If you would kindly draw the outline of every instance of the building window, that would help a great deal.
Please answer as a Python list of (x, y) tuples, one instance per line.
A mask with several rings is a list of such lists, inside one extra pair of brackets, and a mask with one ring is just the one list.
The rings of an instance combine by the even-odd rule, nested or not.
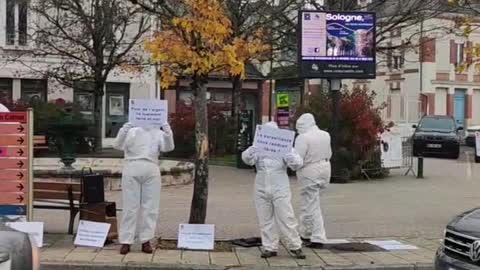
[(456, 63), (459, 64), (460, 64), (464, 63), (465, 59), (465, 49), (464, 43), (458, 43), (456, 44), (457, 48)]
[(12, 79), (10, 79), (0, 78), (0, 103), (12, 101)]
[(87, 82), (81, 81), (83, 82), (74, 82), (74, 101), (75, 105), (79, 108), (80, 112), (84, 115), (87, 120), (93, 120), (94, 104), (94, 82)]
[(119, 130), (128, 120), (128, 106), (130, 87), (129, 83), (107, 83), (106, 88), (106, 125), (105, 136), (108, 138), (113, 138), (117, 136)]
[(46, 102), (47, 100), (47, 81), (45, 80), (27, 79), (22, 79), (21, 82), (21, 97), (22, 101), (29, 103), (35, 101), (41, 101)]
[(27, 43), (27, 26), (28, 18), (27, 20), (28, 13), (26, 0), (6, 0), (6, 45), (20, 45), (25, 46)]

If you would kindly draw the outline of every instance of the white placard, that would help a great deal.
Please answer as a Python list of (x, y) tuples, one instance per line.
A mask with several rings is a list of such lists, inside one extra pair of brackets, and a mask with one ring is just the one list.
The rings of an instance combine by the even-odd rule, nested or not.
[(79, 225), (77, 230), (77, 234), (73, 245), (82, 246), (99, 247), (103, 247), (109, 231), (111, 224), (107, 223), (102, 223), (80, 220)]
[(179, 224), (178, 244), (178, 248), (181, 249), (204, 250), (214, 250), (214, 225), (208, 224)]
[(263, 154), (267, 156), (282, 157), (286, 154), (291, 152), (295, 136), (295, 132), (290, 130), (282, 129), (275, 128), (263, 125), (257, 125), (255, 135), (253, 146), (259, 150)]
[(43, 247), (44, 222), (7, 222), (6, 225), (7, 226), (18, 231), (26, 233), (29, 235), (30, 241), (35, 245), (40, 248)]
[(386, 250), (416, 250), (419, 248), (418, 247), (411, 245), (407, 244), (403, 244), (402, 242), (395, 240), (380, 240), (378, 241), (366, 241), (366, 242), (379, 247)]
[(386, 132), (381, 135), (381, 143), (380, 141), (381, 152), (382, 168), (397, 168), (402, 166), (403, 164), (402, 142), (401, 135), (398, 133)]
[(479, 158), (480, 156), (480, 132), (476, 132), (475, 134), (476, 150), (476, 154)]
[(143, 127), (148, 126), (152, 126), (159, 127), (167, 122), (168, 118), (168, 104), (166, 100), (158, 100), (154, 99), (150, 100), (140, 99), (129, 99), (129, 122), (136, 126)]

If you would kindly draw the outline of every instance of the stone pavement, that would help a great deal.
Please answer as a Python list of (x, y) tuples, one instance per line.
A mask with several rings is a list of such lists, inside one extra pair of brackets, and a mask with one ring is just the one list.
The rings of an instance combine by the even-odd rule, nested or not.
[(62, 235), (45, 235), (45, 245), (41, 252), (42, 269), (46, 270), (53, 269), (177, 269), (294, 269), (398, 269), (406, 270), (423, 269), (432, 269), (434, 255), (439, 243), (439, 239), (402, 238), (396, 240), (418, 246), (418, 250), (383, 252), (373, 252), (339, 253), (328, 250), (316, 250), (305, 248), (304, 252), (308, 255), (306, 260), (297, 260), (292, 258), (283, 246), (279, 251), (279, 256), (267, 259), (260, 258), (260, 248), (235, 248), (233, 252), (211, 252), (168, 250), (157, 250), (151, 255), (140, 253), (140, 246), (135, 246), (132, 252), (125, 256), (118, 253), (119, 245), (113, 245), (100, 249), (73, 246), (73, 237)]

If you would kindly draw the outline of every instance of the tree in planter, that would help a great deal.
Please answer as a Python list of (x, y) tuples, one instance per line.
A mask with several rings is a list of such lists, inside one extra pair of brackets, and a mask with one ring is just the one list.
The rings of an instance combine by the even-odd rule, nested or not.
[[(356, 88), (343, 92), (340, 101), (340, 115), (338, 131), (338, 141), (337, 148), (332, 150), (337, 154), (333, 156), (339, 164), (343, 175), (342, 180), (350, 180), (344, 178), (355, 178), (360, 176), (358, 168), (363, 161), (375, 159), (379, 136), (388, 126), (384, 124), (381, 118), (381, 111), (385, 105), (375, 106), (374, 102), (376, 93), (367, 89)], [(297, 111), (297, 117), (304, 113), (312, 113), (315, 117), (319, 127), (327, 131), (332, 130), (332, 105), (331, 96), (327, 93), (321, 92), (311, 97), (309, 104), (302, 107)]]
[(193, 195), (189, 223), (204, 223), (206, 218), (208, 193), (208, 169), (209, 151), (206, 85), (209, 74), (213, 72), (222, 72), (226, 71), (233, 76), (237, 75), (244, 76), (245, 72), (244, 64), (237, 52), (246, 51), (256, 51), (254, 45), (239, 39), (231, 39), (231, 24), (218, 0), (182, 0), (176, 1), (173, 9), (167, 5), (163, 6), (162, 13), (158, 14), (162, 24), (162, 30), (158, 32), (156, 37), (147, 43), (146, 49), (151, 52), (153, 60), (161, 65), (161, 87), (165, 88), (173, 84), (178, 77), (186, 77), (191, 79), (191, 87), (194, 94), (195, 126), (195, 132), (196, 146), (194, 191)]
[[(145, 35), (150, 29), (149, 17), (139, 8), (134, 6), (123, 0), (40, 0), (28, 2), (30, 9), (37, 17), (31, 30), (34, 47), (32, 51), (19, 58), (22, 62), (33, 70), (47, 78), (52, 78), (69, 87), (79, 87), (79, 85), (89, 85), (81, 90), (93, 92), (93, 118), (96, 129), (95, 150), (100, 151), (102, 147), (102, 99), (104, 95), (104, 87), (108, 77), (118, 68), (124, 65), (137, 65), (142, 63), (143, 51), (138, 49), (140, 44), (144, 42)], [(74, 84), (80, 81), (90, 82), (82, 84)], [(37, 62), (31, 63), (34, 58)]]

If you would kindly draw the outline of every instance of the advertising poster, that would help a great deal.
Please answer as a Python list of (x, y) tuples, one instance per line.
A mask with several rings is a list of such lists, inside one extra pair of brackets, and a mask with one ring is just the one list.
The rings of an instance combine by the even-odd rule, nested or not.
[(375, 78), (376, 67), (375, 50), (375, 31), (376, 21), (374, 13), (364, 12), (342, 12), (310, 11), (301, 11), (299, 18), (301, 18), (300, 24), (301, 32), (300, 42), (301, 46), (300, 54), (301, 70), (302, 76), (306, 78)]

